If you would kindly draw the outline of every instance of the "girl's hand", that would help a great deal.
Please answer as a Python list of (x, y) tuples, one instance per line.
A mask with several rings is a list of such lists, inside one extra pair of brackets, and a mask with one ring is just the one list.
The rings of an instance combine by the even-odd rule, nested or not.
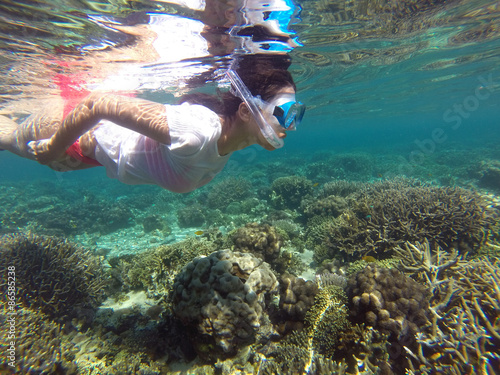
[(36, 141), (31, 141), (27, 143), (27, 147), (28, 151), (33, 157), (37, 161), (42, 164), (47, 164), (53, 161), (57, 160), (59, 155), (55, 155), (50, 149), (51, 143), (51, 139), (44, 139)]

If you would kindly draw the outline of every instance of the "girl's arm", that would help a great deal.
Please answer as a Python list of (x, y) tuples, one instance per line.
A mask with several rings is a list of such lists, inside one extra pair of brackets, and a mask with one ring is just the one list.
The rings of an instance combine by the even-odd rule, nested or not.
[(94, 93), (90, 95), (77, 105), (66, 117), (60, 127), (51, 138), (29, 143), (30, 151), (40, 163), (45, 164), (58, 159), (79, 137), (103, 120), (108, 120), (116, 124), (140, 133), (164, 144), (170, 144), (169, 130), (165, 113), (165, 108), (163, 104), (153, 102), (141, 99), (107, 94)]

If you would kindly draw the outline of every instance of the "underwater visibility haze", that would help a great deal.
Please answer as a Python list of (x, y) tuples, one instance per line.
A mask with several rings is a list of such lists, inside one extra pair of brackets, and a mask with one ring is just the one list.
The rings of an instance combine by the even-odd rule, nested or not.
[(223, 170), (207, 185), (182, 195), (151, 185), (127, 185), (107, 177), (103, 167), (63, 173), (0, 150), (0, 266), (2, 295), (0, 373), (11, 374), (496, 374), (500, 372), (500, 7), (498, 1), (460, 0), (268, 0), (188, 0), (170, 1), (4, 0), (0, 4), (0, 116), (19, 122), (61, 100), (68, 111), (91, 92), (109, 92), (174, 105), (182, 95), (194, 92), (213, 94), (231, 88), (226, 73), (239, 57), (248, 55), (289, 56), (298, 99), (307, 108), (302, 122), (286, 136), (284, 147), (270, 152), (257, 145), (235, 152)]

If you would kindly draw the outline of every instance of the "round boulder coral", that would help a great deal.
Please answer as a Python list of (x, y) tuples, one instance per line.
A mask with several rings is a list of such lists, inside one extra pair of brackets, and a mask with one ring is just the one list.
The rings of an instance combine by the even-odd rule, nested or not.
[(384, 333), (393, 334), (397, 337), (408, 334), (412, 336), (419, 331), (419, 327), (423, 326), (427, 321), (427, 314), (429, 303), (429, 294), (423, 286), (396, 269), (391, 269), (375, 266), (368, 266), (351, 277), (349, 281), (348, 292), (351, 314), (355, 320), (373, 327)]
[[(213, 343), (228, 355), (236, 354), (239, 348), (250, 344), (254, 341), (262, 323), (267, 317), (264, 311), (271, 301), (271, 297), (277, 293), (278, 283), (268, 264), (248, 253), (233, 252), (229, 250), (220, 250), (206, 257), (198, 257), (184, 267), (182, 271), (178, 274), (174, 283), (173, 300), (174, 314), (188, 326), (195, 327), (197, 332), (203, 336), (193, 340), (195, 345), (206, 340), (206, 336), (210, 336)], [(202, 350), (199, 344), (197, 350)]]
[(279, 309), (274, 320), (278, 320), (277, 329), (279, 333), (283, 335), (293, 330), (302, 328), (307, 311), (314, 305), (315, 297), (318, 292), (318, 284), (312, 281), (307, 281), (303, 279), (289, 274), (286, 274), (281, 277), (280, 284), (280, 294)]

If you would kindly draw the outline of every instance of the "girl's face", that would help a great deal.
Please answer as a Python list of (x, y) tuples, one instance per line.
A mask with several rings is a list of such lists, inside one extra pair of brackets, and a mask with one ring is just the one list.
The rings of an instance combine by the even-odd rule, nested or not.
[[(283, 139), (287, 137), (286, 131), (280, 124), (278, 120), (272, 113), (268, 113), (267, 111), (263, 111), (264, 117), (269, 125), (271, 125), (276, 134), (279, 138)], [(261, 133), (256, 123), (255, 126), (259, 132), (258, 140), (259, 138), (259, 145), (267, 150), (271, 151), (275, 149), (265, 138)], [(283, 88), (276, 92), (275, 96), (279, 96), (281, 94), (291, 94), (295, 95), (295, 91), (292, 86), (288, 86)]]

